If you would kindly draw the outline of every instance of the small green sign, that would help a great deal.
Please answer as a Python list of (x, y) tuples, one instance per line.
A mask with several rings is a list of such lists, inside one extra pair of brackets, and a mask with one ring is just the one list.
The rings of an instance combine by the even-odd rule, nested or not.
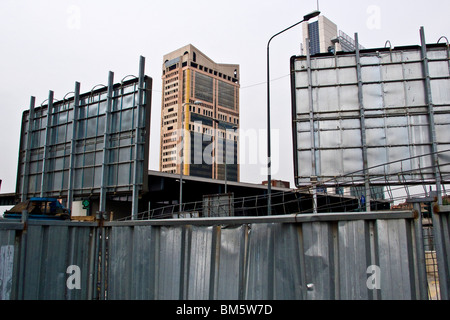
[(83, 205), (83, 209), (88, 209), (90, 205), (90, 201), (88, 200), (83, 200), (82, 205)]

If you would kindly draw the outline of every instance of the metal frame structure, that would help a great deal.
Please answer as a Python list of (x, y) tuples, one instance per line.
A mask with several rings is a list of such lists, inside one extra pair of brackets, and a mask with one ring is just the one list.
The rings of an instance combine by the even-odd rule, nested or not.
[(70, 210), (75, 198), (82, 199), (96, 197), (100, 198), (99, 212), (105, 212), (107, 193), (126, 193), (132, 196), (132, 214), (137, 216), (139, 195), (147, 191), (150, 124), (152, 79), (144, 75), (145, 65), (145, 57), (140, 57), (138, 77), (114, 84), (114, 73), (109, 71), (108, 86), (97, 85), (89, 92), (80, 95), (80, 83), (76, 82), (74, 96), (60, 101), (55, 101), (51, 90), (46, 104), (35, 108), (35, 97), (31, 98), (30, 109), (23, 113), (16, 192), (22, 201), (33, 196), (51, 196), (65, 200)]
[[(341, 186), (358, 184), (363, 185), (367, 209), (370, 208), (370, 185), (384, 186), (398, 184), (435, 184), (440, 191), (443, 183), (449, 183), (450, 163), (450, 141), (447, 136), (450, 129), (450, 77), (449, 45), (441, 44), (426, 45), (424, 29), (421, 28), (421, 46), (415, 46), (361, 50), (355, 33), (356, 47), (355, 52), (342, 52), (331, 54), (310, 55), (291, 58), (292, 111), (293, 129), (295, 184), (299, 187), (315, 183), (333, 186), (336, 180)], [(442, 181), (442, 177), (447, 177), (447, 181)]]

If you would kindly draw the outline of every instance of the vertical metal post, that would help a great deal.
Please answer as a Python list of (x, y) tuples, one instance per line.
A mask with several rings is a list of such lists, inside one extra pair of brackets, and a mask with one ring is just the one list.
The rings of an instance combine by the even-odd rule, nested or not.
[(181, 110), (181, 125), (180, 127), (181, 131), (180, 152), (180, 156), (179, 154), (181, 160), (180, 165), (180, 175), (179, 184), (180, 182), (179, 191), (179, 213), (183, 212), (182, 211), (183, 195), (183, 178), (185, 168), (185, 163), (188, 163), (188, 161), (184, 161), (185, 156), (187, 156), (187, 151), (190, 147), (190, 143), (189, 145), (185, 130), (188, 125), (190, 119), (188, 118), (190, 117), (189, 113), (186, 115), (188, 109), (185, 109), (187, 105), (190, 105), (190, 96), (191, 98), (190, 86), (191, 76), (190, 69), (186, 69), (186, 87), (185, 102), (182, 103)]
[(30, 154), (32, 145), (32, 131), (34, 119), (35, 98), (33, 95), (30, 100), (30, 107), (28, 121), (27, 138), (26, 140), (24, 160), (24, 169), (22, 181), (21, 202), (25, 202), (27, 198), (28, 189), (29, 173)]
[(268, 193), (267, 208), (267, 214), (269, 217), (272, 213), (271, 212), (271, 133), (270, 104), (270, 49), (269, 45), (273, 37), (269, 41), (267, 48), (267, 171), (268, 169), (267, 176)]
[(227, 133), (225, 133), (225, 154), (224, 171), (225, 188), (224, 190), (226, 195), (228, 193), (227, 186), (227, 145), (228, 147), (227, 138)]
[(102, 163), (101, 180), (100, 195), (99, 210), (101, 214), (105, 212), (106, 208), (106, 203), (107, 171), (107, 166), (109, 154), (110, 144), (110, 137), (111, 117), (112, 99), (113, 97), (114, 73), (110, 71), (109, 74), (108, 82), (107, 103), (105, 113), (105, 122), (104, 141), (103, 158)]
[(44, 152), (43, 155), (42, 174), (41, 178), (40, 197), (44, 197), (46, 192), (48, 179), (47, 174), (48, 168), (47, 160), (50, 147), (50, 138), (52, 118), (53, 106), (53, 101), (54, 93), (50, 89), (48, 98), (47, 119), (47, 124), (45, 132)]
[(416, 212), (417, 216), (414, 222), (416, 248), (416, 252), (418, 269), (418, 291), (415, 298), (422, 300), (428, 300), (427, 285), (426, 263), (425, 252), (423, 234), (422, 215), (421, 210), (421, 202), (420, 198), (419, 201), (413, 201), (413, 207)]
[(72, 130), (72, 134), (70, 154), (69, 174), (67, 202), (69, 210), (72, 210), (73, 200), (74, 176), (75, 153), (76, 149), (75, 150), (77, 136), (78, 118), (80, 99), (80, 83), (75, 81), (74, 102), (73, 109)]
[(314, 11), (309, 14), (305, 15), (302, 20), (279, 32), (272, 36), (269, 40), (267, 44), (267, 157), (268, 165), (267, 163), (268, 169), (268, 201), (267, 203), (268, 215), (271, 215), (271, 154), (271, 145), (270, 108), (270, 44), (273, 39), (277, 36), (295, 27), (296, 26), (317, 16), (320, 15), (320, 11)]
[(23, 225), (23, 229), (21, 234), (20, 249), (19, 271), (18, 288), (18, 295), (17, 293), (18, 300), (25, 300), (25, 284), (26, 286), (25, 279), (26, 269), (27, 261), (26, 263), (27, 253), (27, 247), (28, 239), (27, 235), (28, 223), (28, 214), (29, 214), (27, 210), (22, 210), (21, 222)]
[(104, 226), (104, 219), (103, 214), (100, 213), (100, 228), (99, 226), (101, 237), (101, 271), (100, 292), (100, 300), (105, 300), (106, 298), (106, 292), (105, 288), (106, 286), (106, 229)]
[(315, 214), (318, 213), (317, 196), (317, 179), (318, 171), (316, 155), (316, 147), (314, 113), (314, 108), (312, 82), (312, 68), (311, 61), (310, 44), (310, 40), (308, 37), (306, 40), (307, 63), (308, 85), (308, 97), (309, 107), (310, 129), (311, 158), (311, 175), (312, 193), (313, 197), (312, 202), (313, 213)]
[(358, 98), (360, 113), (361, 138), (362, 152), (363, 163), (364, 179), (364, 191), (366, 211), (368, 212), (371, 211), (371, 201), (370, 188), (368, 168), (367, 143), (366, 139), (365, 116), (365, 112), (363, 96), (362, 80), (361, 63), (359, 43), (358, 33), (355, 33), (356, 60), (357, 77), (358, 85)]
[(182, 198), (183, 190), (183, 186), (184, 162), (185, 150), (184, 140), (185, 136), (184, 127), (184, 118), (185, 116), (184, 109), (187, 104), (183, 102), (181, 109), (181, 116), (182, 120), (181, 129), (181, 140), (180, 144), (181, 148), (180, 153), (180, 161), (181, 159), (180, 167), (179, 188), (179, 215), (182, 211), (182, 207), (183, 197)]
[[(436, 252), (437, 262), (437, 266), (439, 278), (439, 282), (440, 296), (442, 300), (449, 300), (450, 298), (449, 287), (450, 289), (450, 276), (449, 272), (450, 270), (447, 253), (448, 253), (448, 218), (449, 212), (442, 210), (446, 207), (440, 206), (432, 206), (433, 238)], [(446, 219), (444, 219), (444, 215), (448, 215)]]
[(137, 118), (135, 131), (134, 150), (134, 158), (133, 160), (134, 164), (132, 198), (132, 220), (136, 220), (138, 213), (139, 191), (139, 187), (140, 181), (143, 181), (143, 177), (139, 180), (139, 175), (147, 174), (147, 173), (139, 171), (139, 164), (143, 160), (138, 158), (141, 154), (142, 145), (141, 124), (143, 120), (142, 111), (144, 90), (145, 64), (145, 58), (142, 56), (140, 56), (139, 71), (138, 92)]
[(442, 204), (441, 177), (439, 171), (439, 166), (437, 145), (436, 138), (436, 131), (434, 117), (434, 107), (431, 88), (431, 83), (427, 53), (427, 49), (425, 37), (424, 27), (420, 27), (421, 46), (421, 50), (423, 66), (423, 70), (425, 79), (425, 90), (426, 102), (428, 106), (428, 110), (429, 126), (431, 140), (432, 154), (434, 173), (436, 182), (437, 196), (439, 205), (443, 205)]

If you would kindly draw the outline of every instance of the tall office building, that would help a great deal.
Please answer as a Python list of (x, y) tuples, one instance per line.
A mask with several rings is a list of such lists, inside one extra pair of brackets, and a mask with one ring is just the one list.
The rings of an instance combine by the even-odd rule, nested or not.
[(191, 44), (189, 44), (164, 56), (162, 81), (163, 85), (162, 92), (160, 166), (161, 172), (179, 173), (182, 168), (185, 175), (224, 180), (227, 171), (227, 181), (239, 181), (239, 167), (238, 162), (239, 138), (238, 134), (239, 122), (239, 65), (233, 64), (222, 64), (216, 63)]
[[(309, 39), (310, 49), (310, 54), (313, 55), (321, 53), (345, 51), (346, 52), (354, 51), (356, 44), (354, 39), (353, 39), (344, 32), (338, 29), (337, 25), (326, 17), (322, 15), (318, 17), (316, 21), (303, 23), (303, 41), (302, 54), (306, 56), (306, 39)], [(360, 49), (365, 48), (360, 45)]]

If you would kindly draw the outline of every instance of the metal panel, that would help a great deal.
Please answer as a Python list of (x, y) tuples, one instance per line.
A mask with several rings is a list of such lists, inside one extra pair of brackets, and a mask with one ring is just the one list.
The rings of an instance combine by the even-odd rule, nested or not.
[[(338, 223), (339, 247), (339, 277), (340, 281), (339, 294), (341, 299), (346, 300), (366, 300), (374, 297), (370, 293), (366, 285), (367, 279), (366, 267), (376, 263), (370, 262), (370, 239), (371, 235), (369, 230), (369, 222), (361, 220), (359, 221), (346, 221)], [(349, 268), (350, 263), (355, 268)]]
[(216, 266), (215, 287), (214, 297), (215, 299), (224, 300), (237, 299), (242, 300), (243, 296), (245, 264), (246, 245), (248, 230), (246, 225), (241, 225), (237, 226), (224, 228), (218, 228), (220, 240), (218, 246), (219, 253), (215, 255), (217, 260)]
[(409, 299), (414, 296), (412, 290), (413, 290), (410, 279), (411, 275), (411, 271), (408, 262), (411, 258), (408, 246), (402, 245), (404, 243), (408, 243), (407, 232), (405, 221), (396, 221), (378, 220), (376, 225), (379, 266), (381, 273), (381, 297), (383, 300), (402, 299)]
[(248, 243), (248, 252), (246, 272), (245, 294), (244, 298), (250, 300), (254, 300), (273, 299), (273, 253), (272, 240), (273, 234), (271, 229), (272, 225), (270, 224), (256, 224), (251, 226)]
[[(316, 176), (325, 183), (339, 177), (340, 182), (363, 183), (366, 171), (371, 179), (371, 183), (398, 184), (398, 173), (402, 174), (407, 184), (425, 180), (431, 183), (436, 180), (433, 157), (438, 153), (450, 149), (450, 144), (447, 133), (450, 129), (450, 76), (447, 45), (429, 45), (421, 47), (401, 47), (390, 50), (386, 49), (367, 50), (333, 55), (291, 57), (292, 106), (295, 171), (296, 186), (311, 185), (311, 176)], [(448, 152), (438, 155), (440, 173), (443, 178), (450, 175)], [(427, 60), (422, 58), (422, 48), (426, 48)], [(424, 73), (426, 63), (430, 72)]]
[(108, 266), (109, 266), (108, 274), (113, 275), (109, 277), (108, 286), (108, 299), (132, 299), (132, 293), (131, 282), (133, 274), (132, 272), (133, 250), (134, 245), (133, 236), (133, 228), (129, 227), (125, 227), (121, 228), (112, 228), (110, 235), (109, 258)]
[(155, 261), (155, 251), (157, 247), (155, 233), (158, 229), (151, 227), (152, 228), (137, 226), (134, 228), (133, 247), (133, 256), (132, 263), (133, 267), (132, 282), (133, 284), (131, 293), (132, 299), (144, 299), (146, 300), (155, 299), (155, 274), (156, 270)]
[(450, 206), (441, 206), (436, 209), (435, 207), (432, 217), (433, 221), (433, 227), (434, 243), (436, 247), (436, 251), (438, 266), (439, 279), (440, 293), (443, 300), (450, 300)]
[(183, 278), (184, 262), (184, 257), (183, 253), (184, 249), (184, 227), (161, 227), (159, 238), (159, 249), (157, 253), (156, 263), (158, 270), (158, 275), (156, 279), (157, 283), (156, 299), (171, 300), (183, 299), (183, 292), (182, 292), (184, 277)]
[(193, 226), (189, 228), (190, 232), (189, 237), (190, 239), (187, 254), (188, 260), (186, 261), (187, 271), (184, 273), (188, 276), (186, 280), (187, 286), (185, 296), (186, 299), (195, 300), (205, 300), (209, 299), (211, 291), (214, 285), (213, 276), (215, 265), (215, 259), (212, 259), (215, 253), (213, 246), (216, 243), (213, 240), (213, 226)]
[(305, 223), (302, 227), (303, 239), (303, 251), (305, 262), (306, 283), (309, 288), (306, 299), (311, 300), (324, 299), (329, 300), (335, 298), (334, 265), (334, 256), (333, 235), (330, 224), (317, 222)]
[(15, 230), (4, 230), (0, 229), (0, 300), (8, 300), (11, 298), (13, 289), (14, 264), (15, 256), (19, 253), (15, 245)]
[[(47, 225), (33, 222), (31, 223), (26, 231), (27, 237), (22, 236), (22, 241), (26, 241), (25, 249), (25, 253), (21, 262), (24, 266), (23, 280), (16, 282), (16, 286), (20, 286), (17, 290), (18, 293), (23, 291), (23, 299), (32, 300), (37, 299), (41, 300), (80, 299), (88, 299), (93, 291), (92, 265), (93, 235), (91, 228), (71, 226), (69, 224)], [(71, 290), (67, 287), (68, 267), (74, 265), (80, 267), (80, 289), (76, 290)]]
[(272, 229), (274, 233), (273, 242), (274, 240), (274, 251), (273, 255), (274, 265), (274, 288), (273, 299), (280, 300), (286, 300), (293, 299), (297, 300), (304, 299), (306, 290), (306, 286), (304, 277), (302, 277), (302, 271), (303, 261), (302, 254), (300, 250), (300, 246), (298, 226), (294, 224), (273, 224)]

